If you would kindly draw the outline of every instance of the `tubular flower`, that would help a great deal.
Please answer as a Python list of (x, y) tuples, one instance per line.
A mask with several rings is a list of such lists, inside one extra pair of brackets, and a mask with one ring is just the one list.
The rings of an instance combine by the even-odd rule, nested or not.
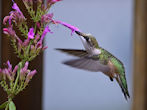
[[(3, 20), (3, 24), (6, 25), (7, 22), (10, 18), (10, 16), (5, 16)], [(10, 23), (9, 25), (11, 25)]]
[(52, 33), (50, 29), (49, 30), (49, 26), (46, 26), (43, 32), (40, 40), (43, 40), (45, 36), (48, 32)]
[(9, 28), (3, 28), (3, 33), (14, 38), (16, 35), (15, 31), (12, 29), (12, 26), (7, 27)]
[(46, 10), (47, 10), (54, 4), (60, 1), (63, 1), (61, 0), (47, 0), (46, 2), (47, 6), (46, 4)]
[(46, 24), (51, 22), (54, 23), (56, 22), (52, 19), (53, 17), (53, 13), (49, 14), (42, 15), (41, 19), (41, 23)]
[(52, 5), (56, 3), (56, 2), (63, 1), (61, 0), (47, 0), (47, 4), (50, 5)]
[(29, 72), (31, 70), (28, 70), (28, 68), (29, 62), (27, 61), (24, 66), (20, 71), (20, 80), (24, 80), (26, 76)]
[(30, 39), (34, 39), (34, 34), (35, 36), (34, 29), (35, 28), (30, 28), (28, 34), (28, 38)]
[[(23, 68), (21, 68), (21, 70), (20, 70), (20, 81), (26, 81), (27, 80), (27, 82), (29, 82), (32, 78), (38, 72), (35, 70), (32, 71), (28, 69), (28, 66), (29, 66), (29, 62), (27, 61), (25, 63)], [(28, 83), (27, 84), (28, 84)]]
[(31, 71), (27, 74), (25, 82), (25, 84), (28, 84), (29, 82), (32, 78), (37, 72), (38, 71), (35, 70)]
[[(24, 56), (19, 56), (20, 58), (24, 58), (24, 57), (28, 59), (28, 61), (30, 61), (42, 51), (46, 49), (47, 47), (46, 45), (44, 48), (43, 44), (43, 40), (46, 35), (48, 32), (52, 33), (50, 29), (49, 30), (49, 26), (46, 26), (43, 32), (42, 33), (41, 37), (38, 33), (35, 35), (34, 30), (34, 28), (30, 28), (28, 34), (28, 38), (23, 41), (25, 42), (20, 41), (22, 40), (18, 38), (17, 40), (18, 42), (18, 52), (23, 55), (24, 53)], [(28, 46), (29, 44), (30, 46), (29, 50), (28, 51)], [(30, 44), (30, 40), (31, 42), (32, 40), (31, 45)]]
[(19, 24), (25, 21), (26, 19), (23, 14), (20, 10), (16, 3), (13, 1), (13, 4), (12, 9), (14, 9), (14, 11), (11, 11), (9, 16), (6, 16), (3, 21), (3, 24), (6, 25), (7, 20), (9, 22), (9, 26), (13, 24), (10, 23), (13, 22), (16, 24)]
[(71, 34), (71, 35), (76, 31), (81, 31), (76, 27), (71, 25), (61, 21), (56, 21), (56, 23), (60, 24), (68, 28), (72, 31)]
[(13, 4), (12, 9), (13, 9), (22, 15), (23, 15), (19, 8), (17, 4), (13, 1)]
[(15, 66), (13, 70), (12, 69), (12, 64), (10, 64), (9, 59), (6, 63), (7, 68), (1, 69), (0, 67), (0, 76), (1, 78), (0, 79), (6, 80), (7, 77), (10, 81), (13, 81), (16, 73), (18, 69), (18, 65)]
[(40, 49), (44, 50), (48, 47), (47, 46), (43, 47), (43, 40), (46, 35), (48, 32), (52, 33), (50, 29), (49, 30), (49, 26), (46, 26), (42, 34), (40, 39), (35, 46), (35, 49)]

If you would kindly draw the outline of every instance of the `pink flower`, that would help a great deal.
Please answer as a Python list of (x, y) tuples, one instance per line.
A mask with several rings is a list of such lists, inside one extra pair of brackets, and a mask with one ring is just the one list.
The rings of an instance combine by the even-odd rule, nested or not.
[(29, 71), (28, 68), (29, 62), (27, 61), (24, 66), (20, 71), (20, 80), (24, 80), (26, 76)]
[(7, 61), (8, 71), (11, 72), (12, 72), (12, 65), (11, 65), (9, 60)]
[(34, 34), (35, 36), (34, 29), (35, 28), (30, 28), (28, 34), (28, 38), (30, 39), (34, 39)]
[(37, 72), (38, 71), (34, 70), (30, 72), (29, 72), (27, 76), (27, 77), (32, 78)]
[(39, 40), (40, 36), (38, 33), (35, 38), (36, 41)]
[(3, 33), (11, 37), (11, 39), (15, 40), (13, 41), (19, 41), (17, 42), (18, 46), (18, 50), (21, 49), (22, 45), (22, 40), (17, 36), (15, 32), (12, 28), (12, 26), (7, 27), (9, 28), (3, 28)]
[(26, 77), (25, 84), (28, 84), (29, 82), (32, 78), (37, 72), (38, 71), (34, 70), (30, 72), (29, 72)]
[(13, 81), (16, 73), (18, 69), (18, 65), (17, 64), (13, 70), (12, 72), (12, 65), (9, 60), (4, 64), (6, 64), (7, 68), (1, 69), (0, 67), (0, 77), (4, 79), (2, 80), (6, 80), (7, 77), (10, 81)]
[(46, 26), (43, 32), (40, 40), (42, 41), (47, 33), (49, 32), (52, 33), (50, 29), (49, 30), (49, 26)]
[(16, 10), (18, 12), (22, 15), (23, 15), (19, 8), (17, 4), (12, 0), (13, 2), (13, 4), (12, 9)]
[[(43, 44), (43, 40), (46, 35), (48, 32), (52, 33), (50, 29), (49, 30), (49, 26), (46, 26), (42, 34), (40, 39), (35, 46), (36, 49), (42, 49), (43, 50), (47, 48), (48, 47), (43, 47), (42, 42)], [(39, 36), (38, 35), (38, 37), (39, 37)], [(37, 39), (36, 38), (36, 40), (37, 40)]]
[(55, 2), (63, 1), (61, 0), (47, 0), (47, 4), (51, 4), (50, 5), (57, 3)]
[(37, 49), (41, 49), (42, 47), (42, 42), (44, 41), (40, 40), (39, 40), (36, 45), (35, 48)]
[[(46, 7), (44, 4), (42, 9), (48, 10), (51, 6), (52, 5), (56, 3), (56, 2), (63, 1), (61, 0), (46, 0)], [(44, 8), (45, 7), (47, 8)]]
[(10, 36), (15, 37), (16, 35), (15, 31), (12, 29), (12, 26), (7, 27), (9, 28), (3, 28), (3, 33)]
[(41, 49), (44, 50), (48, 48), (48, 46), (45, 46)]
[(53, 18), (53, 13), (49, 14), (46, 14), (41, 17), (41, 23), (46, 23), (44, 24), (52, 22), (54, 23), (55, 21), (51, 18)]
[(11, 24), (12, 20), (12, 16), (5, 16), (3, 20), (3, 24), (6, 25), (7, 24), (7, 20), (8, 22), (10, 27), (12, 27), (12, 22)]
[(9, 25), (12, 19), (14, 21), (12, 22), (18, 23), (16, 24), (21, 23), (25, 20), (26, 20), (26, 19), (23, 14), (20, 10), (17, 4), (12, 0), (13, 4), (12, 9), (13, 9), (15, 10), (10, 12)]
[(11, 11), (9, 16), (6, 16), (3, 21), (3, 24), (6, 25), (7, 20), (9, 22), (9, 26), (12, 26), (12, 22), (16, 23), (17, 24), (21, 23), (26, 20), (26, 19), (23, 14), (20, 10), (17, 4), (12, 0), (13, 4), (12, 9), (14, 9), (14, 11)]
[(64, 22), (60, 21), (56, 21), (56, 23), (58, 23), (68, 28), (72, 31), (71, 36), (75, 31), (79, 31), (79, 29), (78, 28)]
[(36, 52), (34, 45), (31, 45), (31, 51), (33, 54), (35, 50)]
[(40, 23), (38, 21), (36, 24), (38, 28), (41, 28)]
[(16, 38), (18, 42), (18, 45), (22, 45), (23, 44), (22, 40), (18, 37)]
[(13, 70), (12, 72), (15, 76), (15, 72), (16, 73), (18, 69), (18, 65), (16, 65)]
[(14, 79), (14, 77), (12, 77), (9, 71), (7, 70), (9, 69), (4, 69), (4, 74), (6, 74), (7, 78), (11, 81), (15, 80)]
[(5, 16), (3, 20), (3, 24), (6, 25), (6, 22), (9, 20), (10, 16)]
[(29, 62), (27, 61), (25, 64), (23, 69), (26, 70), (28, 69)]
[(26, 38), (28, 39), (25, 39), (22, 45), (24, 46), (28, 46), (29, 42), (30, 42), (30, 38)]

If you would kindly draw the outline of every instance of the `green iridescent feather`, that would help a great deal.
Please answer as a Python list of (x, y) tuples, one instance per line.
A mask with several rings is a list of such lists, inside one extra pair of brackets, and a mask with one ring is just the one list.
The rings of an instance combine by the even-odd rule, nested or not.
[(117, 80), (124, 94), (126, 99), (127, 99), (127, 96), (130, 97), (128, 91), (127, 83), (125, 73), (125, 69), (123, 63), (109, 52), (106, 50), (102, 48), (100, 48), (101, 50), (101, 54), (99, 56), (99, 60), (104, 62), (106, 64), (109, 62), (107, 61), (111, 61), (114, 66), (114, 68), (115, 66), (117, 70), (119, 75), (118, 74), (118, 79)]

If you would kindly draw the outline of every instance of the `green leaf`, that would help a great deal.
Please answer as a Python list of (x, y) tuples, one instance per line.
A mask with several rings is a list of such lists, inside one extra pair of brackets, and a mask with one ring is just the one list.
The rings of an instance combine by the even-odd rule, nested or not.
[(2, 109), (6, 107), (8, 103), (8, 101), (4, 102), (4, 103), (0, 105), (0, 109)]
[(13, 101), (10, 101), (9, 106), (9, 110), (16, 110), (16, 109), (15, 105)]

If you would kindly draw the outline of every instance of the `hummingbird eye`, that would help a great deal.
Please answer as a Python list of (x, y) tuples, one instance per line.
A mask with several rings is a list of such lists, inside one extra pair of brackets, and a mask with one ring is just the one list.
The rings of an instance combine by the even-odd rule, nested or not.
[(86, 41), (89, 41), (89, 37), (87, 37), (85, 36)]

